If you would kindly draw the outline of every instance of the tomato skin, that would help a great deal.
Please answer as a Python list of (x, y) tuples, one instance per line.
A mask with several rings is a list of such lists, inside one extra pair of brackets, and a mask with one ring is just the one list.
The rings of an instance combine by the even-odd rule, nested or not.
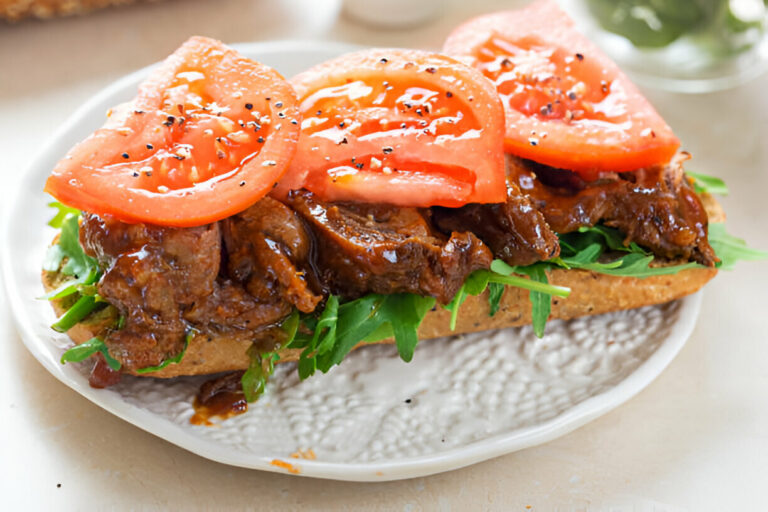
[(521, 10), (499, 12), (475, 18), (458, 27), (444, 43), (445, 52), (479, 69), (494, 82), (503, 99), (507, 125), (504, 148), (510, 153), (554, 167), (577, 171), (587, 179), (593, 179), (603, 172), (623, 172), (668, 162), (681, 145), (669, 127), (639, 91), (612, 61), (575, 29), (573, 21), (551, 0), (540, 0)]
[(222, 219), (245, 209), (267, 194), (286, 171), (297, 145), (301, 120), (294, 90), (276, 71), (243, 57), (218, 41), (201, 37), (192, 37), (170, 56), (141, 84), (135, 100), (114, 109), (104, 126), (70, 150), (54, 169), (46, 182), (45, 190), (62, 202), (82, 210), (115, 217), (126, 222), (142, 222), (171, 226), (196, 226)]
[(459, 206), (472, 202), (503, 202), (506, 198), (503, 143), (504, 121), (503, 108), (492, 84), (478, 72), (446, 56), (417, 50), (375, 49), (351, 53), (319, 65), (291, 79), (299, 96), (303, 122), (298, 150), (289, 170), (273, 194), (283, 198), (291, 189), (306, 188), (325, 200), (382, 203), (404, 206)]

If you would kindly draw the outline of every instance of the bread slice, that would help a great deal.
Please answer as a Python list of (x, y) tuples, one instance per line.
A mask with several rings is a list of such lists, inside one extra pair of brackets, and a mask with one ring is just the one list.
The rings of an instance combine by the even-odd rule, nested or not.
[[(670, 275), (652, 276), (644, 279), (601, 274), (590, 271), (557, 269), (548, 272), (549, 282), (570, 288), (572, 292), (568, 298), (553, 298), (551, 319), (568, 319), (664, 303), (696, 292), (717, 274), (715, 268), (693, 268)], [(420, 340), (479, 331), (531, 324), (531, 310), (527, 290), (507, 286), (502, 298), (499, 310), (492, 318), (489, 314), (488, 291), (478, 296), (469, 296), (459, 312), (456, 329), (450, 330), (450, 312), (439, 307), (427, 313), (419, 329)], [(198, 375), (245, 369), (250, 363), (247, 353), (251, 341), (233, 337), (199, 334), (192, 338), (182, 361), (145, 376), (167, 378), (185, 375)], [(90, 316), (66, 332), (75, 343), (81, 343), (104, 332), (115, 320), (113, 315), (103, 313)], [(722, 222), (725, 216), (720, 206), (711, 196), (704, 194), (702, 199), (707, 211), (710, 222)], [(42, 280), (46, 291), (54, 289), (60, 277), (55, 273), (43, 271)], [(296, 361), (301, 351), (297, 349), (280, 350), (280, 362)], [(52, 304), (58, 316), (66, 311), (66, 304), (56, 299)], [(681, 263), (669, 261), (660, 265), (671, 265)], [(380, 343), (394, 343), (393, 338)]]

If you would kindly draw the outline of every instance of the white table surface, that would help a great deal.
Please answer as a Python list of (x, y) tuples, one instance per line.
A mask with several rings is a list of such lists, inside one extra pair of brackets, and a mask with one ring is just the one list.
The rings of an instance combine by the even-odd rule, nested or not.
[[(101, 509), (221, 509), (434, 510), (614, 510), (618, 511), (759, 510), (768, 506), (768, 263), (743, 263), (734, 272), (724, 273), (707, 287), (701, 318), (691, 339), (670, 367), (649, 387), (620, 408), (556, 441), (449, 473), (392, 483), (364, 484), (315, 480), (229, 467), (200, 458), (144, 432), (103, 411), (51, 377), (26, 350), (15, 331), (4, 294), (0, 298), (0, 501), (4, 510), (31, 509), (66, 510)], [(516, 2), (479, 0), (447, 2), (441, 19), (414, 30), (378, 31), (340, 17), (338, 3), (330, 0), (176, 0), (99, 12), (88, 17), (0, 26), (0, 171), (4, 183), (0, 196), (5, 198), (39, 146), (80, 103), (119, 76), (164, 57), (191, 34), (204, 34), (229, 42), (294, 38), (342, 41), (368, 45), (436, 48), (451, 28), (473, 14), (500, 9)], [(648, 90), (649, 96), (695, 157), (688, 168), (726, 178), (732, 194), (723, 199), (731, 231), (746, 237), (753, 246), (768, 248), (765, 208), (768, 200), (768, 75), (734, 91), (690, 97)]]

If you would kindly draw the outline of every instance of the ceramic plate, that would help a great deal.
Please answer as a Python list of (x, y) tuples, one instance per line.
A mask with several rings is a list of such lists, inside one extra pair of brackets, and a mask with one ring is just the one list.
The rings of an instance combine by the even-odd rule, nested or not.
[[(54, 231), (45, 225), (51, 214), (41, 187), (52, 166), (69, 148), (102, 124), (107, 108), (132, 97), (140, 80), (148, 73), (147, 68), (121, 79), (90, 100), (60, 129), (21, 180), (20, 188), (6, 211), (2, 247), (3, 274), (15, 320), (26, 346), (51, 374), (93, 402), (141, 428), (201, 456), (224, 463), (263, 470), (345, 480), (381, 481), (426, 475), (453, 469), (551, 440), (577, 428), (622, 403), (642, 389), (668, 365), (692, 331), (700, 304), (700, 295), (664, 305), (564, 322), (550, 322), (545, 338), (537, 339), (527, 327), (421, 342), (411, 364), (401, 362), (392, 346), (374, 346), (355, 352), (330, 373), (299, 382), (293, 364), (279, 366), (265, 395), (245, 413), (212, 427), (191, 426), (192, 402), (201, 378), (183, 378), (170, 381), (128, 378), (109, 390), (90, 389), (84, 366), (58, 363), (69, 339), (50, 330), (54, 316), (47, 302), (34, 299), (43, 293), (39, 278), (42, 258)], [(352, 49), (347, 46), (323, 43), (276, 42), (239, 45), (243, 54), (272, 66), (287, 76)]]

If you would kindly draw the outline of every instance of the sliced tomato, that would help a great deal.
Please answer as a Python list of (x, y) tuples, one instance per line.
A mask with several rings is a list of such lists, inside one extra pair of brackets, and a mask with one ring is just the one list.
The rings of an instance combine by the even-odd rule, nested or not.
[(285, 172), (296, 149), (300, 130), (300, 118), (296, 97), (290, 85), (274, 70), (248, 59), (217, 41), (193, 36), (168, 58), (140, 85), (137, 97), (129, 103), (113, 109), (105, 125), (75, 147), (59, 162), (46, 182), (45, 190), (65, 204), (90, 212), (114, 216), (125, 221), (174, 226), (195, 226), (218, 220), (243, 210), (268, 193)]
[(293, 189), (306, 188), (326, 200), (342, 200), (424, 207), (433, 205), (458, 206), (471, 202), (483, 203), (502, 202), (506, 199), (503, 144), (504, 122), (503, 108), (493, 85), (478, 72), (446, 56), (415, 50), (375, 49), (348, 54), (315, 67), (291, 80), (299, 96), (303, 120), (299, 148), (288, 172), (275, 191), (278, 197)]
[(477, 68), (494, 83), (503, 100), (506, 113), (505, 148), (510, 153), (555, 167), (574, 170), (591, 180), (604, 171), (629, 171), (670, 161), (680, 144), (666, 123), (620, 69), (592, 43), (575, 29), (573, 22), (552, 0), (540, 0), (521, 10), (501, 12), (475, 18), (456, 29), (445, 42), (444, 51)]

